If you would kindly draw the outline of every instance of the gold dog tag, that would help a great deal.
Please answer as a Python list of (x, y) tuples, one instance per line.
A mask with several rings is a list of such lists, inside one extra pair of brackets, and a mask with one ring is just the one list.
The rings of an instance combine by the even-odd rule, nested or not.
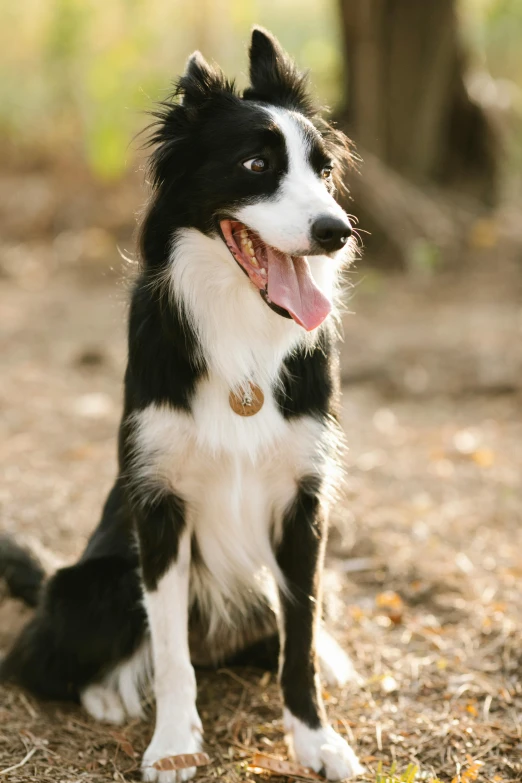
[(241, 387), (238, 393), (231, 391), (229, 395), (229, 402), (230, 406), (235, 413), (241, 416), (249, 417), (257, 414), (264, 404), (264, 396), (263, 392), (259, 386), (249, 382), (247, 387)]

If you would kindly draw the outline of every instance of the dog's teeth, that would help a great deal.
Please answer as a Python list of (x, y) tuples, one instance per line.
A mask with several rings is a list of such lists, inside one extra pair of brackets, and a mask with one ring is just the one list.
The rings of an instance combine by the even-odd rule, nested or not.
[(267, 274), (266, 269), (262, 268), (260, 269), (260, 273), (262, 277), (266, 277)]
[[(239, 233), (240, 241), (243, 251), (247, 255), (250, 262), (255, 268), (259, 269), (259, 263), (255, 255), (255, 250), (247, 229), (242, 229)], [(266, 275), (265, 271), (261, 269), (261, 273)]]

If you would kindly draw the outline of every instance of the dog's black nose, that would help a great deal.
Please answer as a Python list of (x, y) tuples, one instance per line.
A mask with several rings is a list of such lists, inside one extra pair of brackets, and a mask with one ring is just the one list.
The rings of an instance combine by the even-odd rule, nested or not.
[(328, 252), (332, 252), (340, 249), (346, 244), (352, 233), (352, 228), (349, 222), (336, 217), (323, 216), (316, 219), (312, 224), (311, 231), (313, 239), (320, 248)]

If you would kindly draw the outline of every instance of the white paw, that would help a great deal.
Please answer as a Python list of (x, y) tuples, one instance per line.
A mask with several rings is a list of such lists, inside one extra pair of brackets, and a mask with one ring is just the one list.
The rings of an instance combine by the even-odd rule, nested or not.
[(98, 721), (119, 725), (125, 721), (126, 713), (121, 699), (116, 691), (109, 686), (101, 684), (95, 684), (84, 689), (80, 696), (82, 705), (89, 714)]
[(80, 699), (83, 706), (90, 715), (99, 721), (117, 724), (123, 724), (127, 718), (143, 718), (143, 712), (141, 700), (150, 676), (150, 646), (146, 641), (130, 658), (122, 662), (106, 675), (103, 681), (89, 685), (80, 693)]
[(354, 752), (347, 742), (329, 726), (316, 729), (311, 729), (285, 710), (284, 717), (284, 723), (287, 733), (287, 741), (291, 755), (302, 765), (310, 768), (318, 773), (323, 773), (328, 780), (337, 781), (353, 778), (365, 772)]
[(159, 760), (182, 754), (191, 754), (200, 752), (202, 747), (202, 726), (197, 712), (194, 708), (191, 716), (174, 714), (169, 717), (169, 722), (161, 726), (157, 726), (152, 740), (143, 757), (142, 766), (143, 780), (147, 782), (168, 783), (177, 783), (191, 779), (197, 771), (195, 767), (179, 770), (166, 770), (162, 771), (155, 769), (153, 765)]
[(358, 684), (362, 683), (362, 679), (355, 669), (351, 660), (337, 642), (325, 629), (321, 627), (318, 634), (316, 645), (322, 682), (329, 687), (341, 687), (349, 682)]

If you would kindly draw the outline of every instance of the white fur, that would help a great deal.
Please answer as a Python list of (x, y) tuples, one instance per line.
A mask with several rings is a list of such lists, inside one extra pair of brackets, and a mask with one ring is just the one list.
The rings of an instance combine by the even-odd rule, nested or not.
[[(305, 132), (307, 124), (314, 133), (313, 124), (302, 115), (285, 109), (272, 107), (266, 110), (283, 133), (289, 161), (289, 168), (283, 179), (279, 191), (274, 197), (245, 206), (236, 212), (236, 218), (260, 234), (264, 242), (284, 252), (293, 254), (306, 255), (310, 245), (310, 229), (313, 222), (321, 216), (331, 216), (347, 220), (347, 216), (329, 192), (325, 183), (312, 168), (308, 159), (309, 147)], [(321, 262), (328, 268), (336, 265), (332, 259), (325, 257)]]
[[(261, 298), (259, 291), (244, 274), (221, 239), (208, 237), (193, 229), (185, 229), (177, 234), (169, 270), (171, 292), (176, 302), (182, 309), (197, 334), (201, 347), (201, 357), (210, 367), (211, 372), (223, 380), (230, 389), (253, 377), (258, 382), (270, 384), (277, 375), (284, 356), (300, 343), (314, 339), (292, 320), (284, 318), (272, 311)], [(328, 288), (328, 281), (325, 268), (325, 279), (321, 281), (323, 287)]]
[(150, 651), (150, 645), (146, 640), (132, 657), (115, 667), (101, 682), (90, 685), (82, 691), (80, 695), (81, 703), (90, 715), (100, 721), (109, 723), (120, 724), (124, 722), (126, 718), (141, 718), (143, 714), (141, 700), (150, 679), (151, 670)]
[(265, 404), (259, 413), (249, 418), (240, 417), (230, 409), (227, 387), (220, 383), (216, 384), (209, 414), (200, 396), (209, 394), (208, 381), (202, 381), (196, 393), (193, 415), (165, 407), (151, 406), (134, 416), (137, 427), (135, 463), (144, 481), (155, 482), (158, 492), (171, 487), (186, 503), (188, 529), (195, 532), (206, 568), (193, 571), (191, 579), (192, 596), (208, 611), (211, 635), (222, 619), (230, 619), (229, 608), (234, 606), (244, 610), (257, 594), (264, 593), (263, 582), (268, 572), (283, 587), (283, 580), (274, 557), (272, 543), (278, 540), (283, 513), (294, 497), (298, 480), (304, 475), (321, 474), (325, 469), (328, 441), (333, 437), (330, 428), (309, 417), (287, 422), (277, 410), (270, 389), (265, 389)]
[(142, 766), (144, 780), (171, 783), (188, 780), (195, 774), (195, 767), (180, 771), (157, 771), (153, 764), (163, 758), (184, 753), (196, 753), (201, 749), (202, 737), (202, 727), (196, 706), (196, 680), (190, 657), (188, 642), (188, 620), (190, 553), (190, 537), (186, 534), (181, 537), (177, 561), (160, 580), (155, 591), (145, 593), (145, 602), (151, 635), (154, 669), (154, 688), (156, 703), (156, 725), (152, 740), (144, 755)]
[(81, 703), (88, 713), (95, 719), (101, 722), (114, 724), (118, 725), (123, 723), (125, 719), (125, 710), (118, 693), (111, 687), (104, 684), (95, 684), (87, 687), (80, 695)]
[(359, 675), (356, 671), (351, 660), (333, 637), (320, 625), (316, 640), (316, 649), (320, 667), (321, 678), (326, 685), (330, 687), (341, 687), (349, 682), (360, 683), (361, 679)]
[(299, 763), (317, 772), (323, 771), (328, 780), (338, 781), (352, 778), (362, 773), (364, 770), (353, 750), (343, 738), (329, 726), (322, 727), (318, 729), (311, 729), (294, 716), (285, 707), (283, 717), (287, 743), (291, 754)]

